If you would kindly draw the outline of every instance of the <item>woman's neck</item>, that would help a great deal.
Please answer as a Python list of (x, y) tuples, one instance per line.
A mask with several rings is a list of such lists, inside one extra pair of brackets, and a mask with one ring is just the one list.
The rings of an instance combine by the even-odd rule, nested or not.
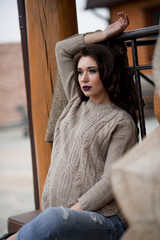
[(112, 103), (108, 95), (109, 94), (105, 95), (107, 94), (103, 95), (101, 95), (101, 96), (97, 98), (95, 97), (90, 97), (90, 101), (95, 103), (98, 104), (111, 104)]

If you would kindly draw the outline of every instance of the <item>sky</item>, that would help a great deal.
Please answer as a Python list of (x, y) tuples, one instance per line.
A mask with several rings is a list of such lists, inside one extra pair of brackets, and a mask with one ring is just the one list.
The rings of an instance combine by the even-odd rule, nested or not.
[[(16, 42), (20, 42), (21, 37), (20, 39), (19, 21), (18, 17), (17, 0), (0, 0), (0, 43)], [(103, 30), (107, 25), (107, 21), (98, 17), (90, 10), (86, 10), (84, 9), (86, 5), (86, 0), (76, 0), (77, 12), (78, 27), (79, 33), (82, 33), (90, 31), (94, 31), (98, 29), (99, 29)], [(106, 9), (97, 9), (96, 12), (106, 18), (110, 17), (109, 16), (109, 11)]]

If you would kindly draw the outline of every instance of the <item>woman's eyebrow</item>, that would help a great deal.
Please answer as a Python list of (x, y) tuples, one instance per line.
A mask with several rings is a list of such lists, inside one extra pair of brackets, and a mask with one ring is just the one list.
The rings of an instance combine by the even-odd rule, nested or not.
[(97, 69), (99, 67), (95, 66), (89, 66), (88, 69), (93, 68)]
[[(96, 66), (90, 66), (86, 68), (89, 69), (94, 69), (92, 68), (96, 69), (99, 67)], [(80, 70), (83, 69), (79, 67), (76, 69)]]

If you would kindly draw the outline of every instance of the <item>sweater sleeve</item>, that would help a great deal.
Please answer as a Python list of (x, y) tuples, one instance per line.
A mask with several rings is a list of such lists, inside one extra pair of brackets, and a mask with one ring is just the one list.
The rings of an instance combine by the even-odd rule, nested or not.
[(77, 200), (80, 204), (83, 210), (94, 211), (98, 210), (108, 204), (114, 198), (111, 186), (111, 165), (116, 161), (126, 152), (137, 142), (137, 130), (135, 125), (133, 121), (129, 125), (128, 122), (123, 121), (117, 125), (112, 135), (107, 153), (106, 161), (105, 163), (103, 175), (102, 175), (100, 180), (90, 189), (83, 195)]
[(74, 97), (77, 93), (74, 78), (73, 59), (76, 53), (85, 45), (83, 39), (83, 35), (75, 35), (74, 37), (68, 38), (57, 43), (55, 49), (57, 64), (59, 72), (62, 82), (65, 93), (68, 100), (68, 101)]

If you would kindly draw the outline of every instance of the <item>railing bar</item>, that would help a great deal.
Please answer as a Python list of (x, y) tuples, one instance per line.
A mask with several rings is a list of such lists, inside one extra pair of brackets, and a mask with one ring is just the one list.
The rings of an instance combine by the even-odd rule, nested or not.
[(140, 71), (140, 75), (148, 82), (152, 85), (155, 86), (154, 82), (148, 77), (142, 73)]
[(146, 37), (151, 36), (158, 35), (159, 31), (159, 25), (155, 25), (155, 26), (148, 27), (134, 30), (132, 31), (124, 32), (118, 36), (114, 37), (113, 38), (113, 39), (120, 40), (125, 40), (123, 41), (129, 40)]
[[(138, 70), (134, 69), (136, 85), (138, 101), (139, 117), (141, 133), (141, 137), (144, 138), (146, 136), (146, 132), (144, 116), (143, 106), (142, 101), (143, 103), (142, 97), (142, 93), (140, 81), (140, 75)], [(138, 58), (137, 51), (136, 40), (134, 40), (136, 39), (132, 40), (131, 45), (132, 43), (132, 51), (133, 63), (134, 67), (137, 67), (138, 65)]]
[(148, 64), (150, 65), (145, 65), (135, 66), (129, 67), (129, 69), (134, 70), (140, 70), (138, 71), (143, 70), (147, 70), (152, 69), (152, 64)]
[[(151, 39), (147, 39), (137, 40), (136, 42), (137, 46), (143, 46), (154, 45), (156, 42), (158, 38), (153, 38)], [(132, 41), (129, 40), (125, 41), (127, 46), (127, 47), (131, 47), (131, 42)]]

